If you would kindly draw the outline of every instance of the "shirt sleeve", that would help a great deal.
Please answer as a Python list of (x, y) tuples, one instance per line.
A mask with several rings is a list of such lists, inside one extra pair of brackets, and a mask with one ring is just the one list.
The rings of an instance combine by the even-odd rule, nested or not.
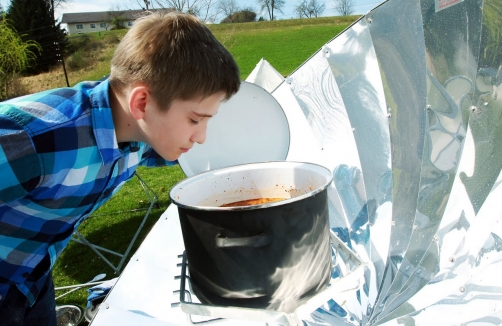
[(0, 204), (24, 197), (29, 192), (38, 186), (41, 179), (41, 167), (38, 156), (34, 148), (31, 138), (26, 131), (8, 117), (0, 115), (0, 169), (1, 173), (0, 182)]
[(162, 158), (154, 149), (147, 145), (145, 150), (142, 156), (141, 160), (139, 164), (141, 166), (153, 167), (172, 166), (178, 164), (177, 160), (173, 161), (169, 161)]

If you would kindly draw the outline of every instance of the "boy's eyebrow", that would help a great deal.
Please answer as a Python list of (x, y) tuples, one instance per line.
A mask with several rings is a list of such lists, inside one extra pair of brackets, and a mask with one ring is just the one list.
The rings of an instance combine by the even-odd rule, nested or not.
[(192, 113), (200, 117), (206, 117), (210, 118), (214, 116), (215, 115), (212, 115), (200, 113), (193, 111), (192, 112)]

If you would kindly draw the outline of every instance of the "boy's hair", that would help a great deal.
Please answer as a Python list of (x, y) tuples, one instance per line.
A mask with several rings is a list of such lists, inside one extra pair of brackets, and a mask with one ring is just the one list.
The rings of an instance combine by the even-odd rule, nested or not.
[(154, 99), (162, 110), (167, 110), (174, 99), (185, 100), (201, 99), (219, 92), (224, 92), (227, 99), (237, 92), (240, 86), (240, 80), (239, 69), (232, 56), (218, 41), (204, 23), (194, 16), (178, 12), (156, 12), (142, 17), (135, 21), (133, 26), (126, 34), (116, 49), (111, 63), (110, 84), (113, 90), (123, 94), (127, 87), (137, 82), (143, 82), (147, 84)]

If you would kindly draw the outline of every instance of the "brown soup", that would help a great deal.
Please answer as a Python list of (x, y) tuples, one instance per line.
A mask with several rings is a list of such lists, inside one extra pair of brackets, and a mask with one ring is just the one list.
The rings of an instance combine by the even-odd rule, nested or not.
[(235, 202), (221, 205), (220, 207), (228, 207), (245, 206), (249, 206), (262, 204), (279, 201), (286, 199), (284, 198), (257, 198), (255, 199), (251, 199), (240, 201)]

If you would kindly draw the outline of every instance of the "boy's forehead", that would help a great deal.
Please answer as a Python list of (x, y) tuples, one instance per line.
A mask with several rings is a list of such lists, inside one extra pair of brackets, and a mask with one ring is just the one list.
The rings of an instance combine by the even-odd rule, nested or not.
[(217, 112), (220, 106), (225, 100), (225, 95), (222, 91), (208, 96), (189, 99), (174, 99), (171, 103), (170, 107), (177, 107), (181, 108), (186, 111), (198, 116), (203, 117), (210, 117), (214, 116)]

